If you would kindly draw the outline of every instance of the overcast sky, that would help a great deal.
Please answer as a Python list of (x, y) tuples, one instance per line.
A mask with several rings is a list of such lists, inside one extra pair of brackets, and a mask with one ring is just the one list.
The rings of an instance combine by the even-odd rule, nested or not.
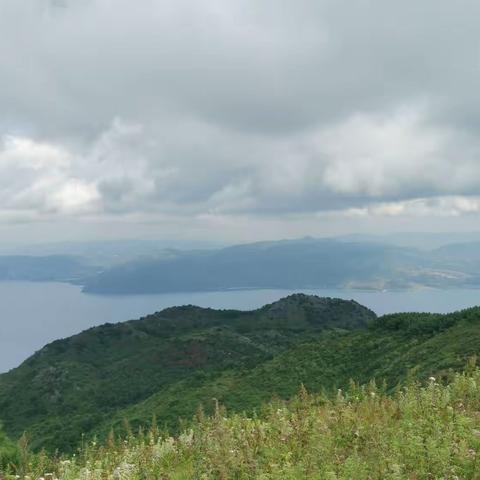
[(476, 0), (369, 0), (173, 0), (0, 0), (0, 237), (5, 241), (59, 240), (132, 237), (237, 241), (357, 232), (480, 230), (480, 2)]

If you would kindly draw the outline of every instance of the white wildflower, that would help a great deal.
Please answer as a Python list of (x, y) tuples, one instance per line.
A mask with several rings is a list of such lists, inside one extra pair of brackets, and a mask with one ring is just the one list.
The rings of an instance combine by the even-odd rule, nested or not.
[(113, 478), (116, 480), (126, 480), (134, 477), (135, 469), (135, 465), (128, 463), (124, 462), (118, 466), (117, 467), (114, 471), (113, 474)]
[(164, 440), (165, 441), (160, 442), (155, 446), (154, 451), (154, 456), (157, 458), (161, 458), (166, 455), (175, 451), (175, 442), (174, 438), (170, 437), (169, 437)]
[(194, 433), (192, 429), (191, 429), (187, 432), (182, 433), (179, 437), (179, 440), (180, 444), (188, 446), (191, 446), (193, 443)]

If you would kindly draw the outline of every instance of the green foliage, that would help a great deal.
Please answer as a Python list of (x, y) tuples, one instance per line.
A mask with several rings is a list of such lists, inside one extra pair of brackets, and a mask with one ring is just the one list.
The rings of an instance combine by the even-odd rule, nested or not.
[(18, 368), (0, 377), (0, 417), (4, 422), (6, 430), (14, 439), (28, 431), (33, 449), (72, 450), (77, 446), (82, 434), (90, 435), (98, 432), (107, 436), (112, 426), (123, 429), (123, 415), (135, 426), (149, 421), (152, 413), (128, 411), (136, 405), (141, 405), (159, 392), (173, 392), (158, 411), (159, 423), (170, 428), (178, 428), (178, 415), (191, 418), (198, 405), (195, 395), (178, 393), (184, 385), (190, 392), (197, 390), (202, 393), (202, 387), (230, 372), (246, 372), (271, 359), (295, 344), (316, 336), (326, 328), (362, 328), (375, 318), (374, 313), (354, 302), (297, 295), (292, 296), (253, 312), (219, 311), (190, 306), (171, 308), (139, 320), (94, 328), (68, 339), (55, 341), (30, 358)]
[(461, 322), (478, 322), (480, 311), (480, 307), (475, 307), (447, 315), (426, 313), (401, 313), (386, 315), (382, 317), (379, 321), (373, 323), (372, 327), (380, 329), (401, 331), (405, 334), (430, 334), (440, 332), (449, 328)]
[(338, 391), (332, 398), (308, 393), (304, 387), (290, 402), (274, 401), (265, 406), (260, 414), (251, 416), (240, 414), (227, 415), (223, 408), (217, 406), (212, 416), (206, 417), (200, 412), (194, 424), (175, 437), (160, 434), (155, 427), (123, 439), (112, 437), (105, 444), (87, 443), (75, 457), (48, 460), (45, 456), (31, 456), (18, 470), (30, 478), (37, 478), (48, 470), (50, 478), (65, 480), (110, 479), (138, 480), (142, 479), (197, 480), (250, 479), (274, 480), (323, 479), (327, 480), (476, 479), (480, 477), (478, 458), (480, 451), (480, 370), (470, 367), (467, 373), (456, 373), (445, 386), (432, 377), (423, 384), (411, 383), (389, 396), (373, 382), (362, 386), (352, 382), (347, 389)]
[(4, 470), (8, 470), (11, 464), (17, 463), (19, 460), (19, 452), (15, 444), (9, 440), (3, 431), (0, 424), (0, 473)]
[[(480, 478), (477, 457), (480, 453), (480, 373), (471, 360), (465, 373), (456, 373), (480, 351), (480, 307), (444, 315), (416, 313), (389, 315), (380, 318), (354, 302), (295, 295), (253, 312), (219, 311), (189, 306), (166, 310), (140, 320), (95, 328), (69, 339), (53, 342), (13, 371), (0, 377), (0, 412), (11, 438), (20, 437), (25, 430), (32, 441), (30, 450), (24, 436), (16, 447), (0, 430), (0, 472), (27, 478), (92, 479), (339, 479), (381, 479)], [(51, 452), (58, 448), (65, 453), (76, 451), (76, 456), (67, 457), (39, 450), (44, 447)]]
[(94, 328), (74, 337), (52, 343), (32, 357), (16, 370), (0, 377), (0, 415), (11, 438), (17, 438), (27, 430), (33, 449), (74, 451), (84, 434), (87, 441), (95, 435), (102, 441), (113, 431), (117, 434), (126, 434), (125, 418), (131, 429), (147, 428), (154, 413), (161, 429), (175, 433), (190, 421), (201, 404), (206, 415), (215, 413), (215, 399), (231, 411), (253, 414), (273, 398), (288, 399), (295, 395), (301, 383), (311, 392), (321, 392), (328, 397), (338, 389), (348, 387), (351, 378), (365, 384), (374, 379), (390, 393), (413, 379), (425, 379), (433, 375), (441, 381), (448, 381), (455, 371), (461, 370), (469, 357), (480, 353), (480, 307), (445, 315), (412, 313), (389, 315), (377, 319), (373, 313), (354, 302), (295, 295), (253, 312), (219, 311), (189, 306), (169, 309), (141, 320)]
[[(364, 384), (374, 378), (390, 392), (414, 378), (425, 379), (433, 375), (442, 380), (448, 380), (455, 370), (461, 370), (469, 357), (480, 353), (480, 308), (448, 315), (411, 314), (419, 323), (418, 328), (396, 328), (389, 323), (390, 317), (382, 317), (372, 323), (368, 328), (351, 331), (323, 331), (312, 337), (302, 340), (250, 369), (229, 369), (217, 375), (204, 374), (201, 378), (188, 378), (171, 385), (140, 402), (116, 413), (111, 422), (97, 429), (104, 436), (112, 425), (121, 432), (122, 418), (129, 418), (135, 426), (146, 425), (154, 411), (162, 425), (175, 426), (177, 417), (190, 419), (200, 403), (209, 414), (214, 407), (213, 397), (232, 411), (253, 413), (259, 406), (275, 397), (287, 399), (295, 395), (301, 383), (310, 391), (330, 395), (338, 388), (346, 388), (352, 378)], [(443, 327), (428, 324), (435, 317)], [(409, 321), (409, 314), (402, 315), (405, 322)]]

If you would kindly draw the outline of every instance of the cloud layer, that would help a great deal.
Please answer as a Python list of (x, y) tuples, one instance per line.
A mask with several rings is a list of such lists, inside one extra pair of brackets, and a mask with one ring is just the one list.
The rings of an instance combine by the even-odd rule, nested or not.
[(425, 226), (432, 218), (461, 217), (473, 230), (480, 211), (480, 141), (476, 132), (480, 123), (480, 100), (476, 92), (480, 79), (480, 36), (477, 23), (480, 5), (473, 1), (384, 2), (379, 0), (274, 2), (209, 0), (205, 2), (144, 0), (132, 3), (125, 0), (89, 0), (75, 1), (3, 0), (0, 11), (0, 223), (68, 220), (125, 222), (125, 233), (137, 219), (179, 233), (186, 224), (205, 223), (204, 236), (223, 236), (222, 229), (231, 224), (253, 229), (260, 223), (280, 225), (271, 234), (319, 233), (319, 218), (333, 219), (346, 230), (351, 219), (409, 218), (423, 217)]

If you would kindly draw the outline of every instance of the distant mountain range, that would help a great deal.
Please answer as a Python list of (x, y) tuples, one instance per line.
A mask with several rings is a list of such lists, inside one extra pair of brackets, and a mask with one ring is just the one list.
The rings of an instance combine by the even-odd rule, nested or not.
[(251, 412), (274, 397), (289, 398), (297, 392), (302, 383), (310, 391), (332, 392), (347, 385), (352, 377), (362, 383), (375, 379), (389, 391), (409, 378), (449, 377), (451, 369), (462, 369), (470, 356), (480, 353), (480, 307), (448, 315), (430, 314), (399, 314), (380, 317), (356, 302), (296, 294), (251, 312), (205, 309), (192, 306), (174, 307), (135, 321), (96, 327), (69, 338), (51, 343), (13, 370), (0, 376), (0, 419), (8, 435), (15, 439), (26, 431), (34, 449), (73, 450), (83, 436), (106, 438), (112, 428), (118, 433), (150, 424), (154, 414), (161, 428), (177, 431), (181, 417), (188, 423), (201, 404), (208, 414), (218, 401), (230, 410)]
[(380, 290), (425, 287), (474, 287), (480, 285), (480, 242), (452, 244), (429, 250), (398, 246), (374, 241), (352, 241), (348, 238), (328, 239), (303, 238), (305, 239), (254, 243), (221, 248), (185, 250), (157, 248), (151, 243), (112, 245), (112, 251), (106, 245), (82, 249), (83, 255), (13, 256), (0, 256), (0, 280), (60, 281), (81, 284), (87, 293), (104, 294), (139, 294), (247, 289), (290, 289), (355, 288)]
[(330, 288), (397, 289), (425, 286), (440, 287), (480, 285), (480, 243), (468, 244), (468, 249), (463, 245), (453, 245), (429, 251), (370, 242), (352, 242), (339, 240), (306, 238), (298, 240), (267, 242), (234, 246), (221, 249), (185, 252), (172, 251), (170, 256), (161, 258), (149, 257), (115, 266), (85, 280), (84, 292), (118, 294), (153, 293), (265, 288), (286, 289)]

